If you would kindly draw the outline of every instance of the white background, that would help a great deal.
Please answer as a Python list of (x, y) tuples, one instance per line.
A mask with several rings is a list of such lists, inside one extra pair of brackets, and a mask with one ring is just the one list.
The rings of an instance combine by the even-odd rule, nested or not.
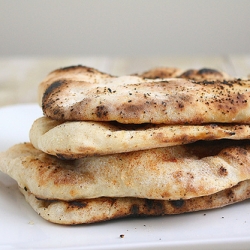
[(115, 0), (0, 0), (0, 56), (89, 56), (135, 56), (204, 55), (246, 54), (250, 52), (250, 1), (246, 0)]

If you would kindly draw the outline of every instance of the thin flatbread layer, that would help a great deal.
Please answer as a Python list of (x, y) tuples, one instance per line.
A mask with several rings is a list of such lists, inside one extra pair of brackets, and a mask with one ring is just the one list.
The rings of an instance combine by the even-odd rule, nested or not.
[(144, 216), (160, 216), (174, 214), (180, 214), (190, 212), (219, 208), (245, 200), (250, 198), (250, 181), (248, 180), (239, 183), (235, 186), (211, 195), (185, 200), (176, 200), (170, 201), (133, 198), (126, 197), (122, 198), (116, 198), (104, 197), (93, 199), (78, 200), (70, 201), (48, 200), (42, 200), (37, 198), (27, 190), (21, 189), (20, 190), (24, 195), (27, 201), (31, 206), (40, 216), (49, 221), (54, 223), (71, 225), (78, 224), (88, 224), (131, 216), (135, 217)]
[(71, 200), (90, 198), (107, 197), (131, 197), (153, 199), (171, 200), (188, 199), (196, 197), (210, 195), (231, 187), (242, 181), (250, 179), (250, 145), (249, 141), (230, 141), (208, 142), (202, 142), (180, 146), (162, 148), (111, 155), (87, 157), (72, 161), (61, 160), (56, 157), (48, 155), (36, 149), (29, 143), (15, 145), (5, 152), (0, 154), (0, 170), (15, 179), (20, 187), (29, 191), (39, 198), (48, 199)]
[(250, 125), (222, 125), (218, 124), (200, 125), (176, 125), (172, 126), (163, 124), (159, 125), (152, 124), (132, 125), (109, 122), (77, 121), (64, 122), (58, 121), (45, 117), (41, 117), (34, 122), (30, 130), (30, 140), (34, 147), (41, 150), (46, 153), (66, 159), (74, 159), (84, 157), (88, 155), (102, 155), (126, 152), (177, 145), (186, 144), (200, 140), (234, 139), (250, 139)]
[(180, 78), (148, 80), (147, 79), (141, 80), (135, 77), (129, 76), (117, 78), (113, 81), (101, 80), (95, 83), (65, 79), (54, 82), (45, 90), (42, 96), (42, 107), (43, 111), (46, 116), (56, 120), (80, 120), (103, 121), (116, 121), (122, 123), (132, 123), (137, 124), (146, 123), (179, 125), (192, 124), (198, 125), (208, 123), (241, 123), (250, 124), (250, 80), (242, 80), (238, 79), (226, 81), (205, 81), (199, 82)]

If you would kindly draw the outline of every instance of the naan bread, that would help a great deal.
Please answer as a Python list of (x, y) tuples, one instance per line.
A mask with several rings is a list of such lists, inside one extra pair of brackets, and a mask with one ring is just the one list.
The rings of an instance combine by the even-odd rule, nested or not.
[(141, 125), (129, 125), (110, 122), (77, 121), (65, 122), (57, 121), (46, 117), (41, 117), (34, 122), (30, 131), (30, 140), (34, 147), (41, 150), (46, 153), (66, 159), (74, 159), (83, 157), (87, 155), (102, 155), (126, 152), (185, 144), (200, 140), (216, 140), (224, 138), (233, 139), (250, 139), (250, 125), (218, 125), (214, 124), (204, 125), (174, 125), (176, 126), (147, 124)]
[(245, 123), (250, 124), (250, 80), (243, 80), (237, 79), (229, 81), (208, 81), (198, 82), (191, 80), (173, 78), (165, 80), (141, 80), (135, 76), (119, 77), (112, 81), (99, 81), (95, 83), (62, 79), (52, 83), (44, 92), (42, 100), (42, 105), (43, 111), (46, 116), (56, 120), (80, 120), (103, 121), (117, 121), (121, 123), (132, 123), (139, 124), (143, 123), (166, 124), (193, 124), (197, 125), (207, 123)]
[(100, 83), (101, 84), (106, 85), (107, 83), (116, 84), (120, 82), (128, 82), (134, 84), (141, 83), (139, 82), (144, 81), (150, 82), (153, 80), (145, 80), (141, 77), (137, 76), (133, 76), (131, 75), (118, 77), (105, 73), (93, 68), (80, 65), (76, 65), (78, 66), (73, 66), (61, 68), (53, 71), (39, 84), (38, 91), (38, 101), (41, 107), (42, 105), (42, 100), (44, 94), (49, 87), (53, 89), (56, 85), (60, 85), (60, 81), (82, 82), (90, 86), (93, 85), (95, 86)]
[(249, 141), (218, 141), (215, 146), (213, 142), (202, 142), (180, 146), (162, 148), (96, 157), (89, 157), (83, 158), (73, 161), (60, 160), (56, 157), (44, 153), (36, 149), (29, 143), (15, 145), (4, 153), (0, 153), (0, 170), (15, 179), (20, 187), (30, 192), (39, 198), (46, 199), (72, 200), (89, 198), (108, 197), (131, 197), (153, 199), (171, 200), (188, 199), (200, 196), (210, 195), (231, 187), (242, 181), (250, 179), (250, 145)]
[(71, 201), (49, 200), (44, 200), (38, 199), (28, 191), (23, 189), (20, 189), (27, 201), (38, 214), (45, 219), (51, 222), (61, 224), (68, 224), (70, 225), (75, 224), (92, 223), (115, 219), (130, 216), (158, 216), (174, 214), (178, 214), (203, 210), (219, 208), (228, 205), (245, 200), (250, 198), (250, 181), (248, 180), (240, 183), (233, 187), (211, 195), (185, 200), (175, 200), (171, 201), (142, 199), (136, 198), (114, 198), (104, 197), (93, 199), (77, 200)]
[(222, 81), (225, 80), (230, 80), (234, 79), (224, 72), (221, 72), (217, 70), (209, 68), (203, 68), (198, 70), (194, 69), (192, 69), (184, 71), (177, 68), (162, 67), (158, 67), (149, 70), (140, 74), (136, 74), (137, 76), (150, 79), (165, 78), (182, 78), (196, 80), (196, 81), (211, 80), (211, 81), (218, 80)]
[[(76, 81), (83, 81), (91, 83), (96, 83), (106, 81), (113, 81), (118, 77), (107, 73), (102, 72), (94, 68), (89, 67), (80, 65), (74, 65), (76, 66), (71, 66), (57, 69), (48, 74), (48, 75), (39, 86), (38, 90), (38, 94), (39, 104), (42, 105), (42, 97), (47, 88), (54, 82), (64, 79)], [(183, 78), (197, 80), (227, 80), (232, 79), (226, 73), (217, 71), (217, 70), (205, 68), (198, 70), (191, 69), (186, 71), (177, 68), (163, 67), (160, 67), (151, 69), (140, 74), (131, 74), (131, 76), (138, 76), (133, 78), (134, 80), (139, 82), (142, 81), (142, 78), (154, 79), (161, 78)]]

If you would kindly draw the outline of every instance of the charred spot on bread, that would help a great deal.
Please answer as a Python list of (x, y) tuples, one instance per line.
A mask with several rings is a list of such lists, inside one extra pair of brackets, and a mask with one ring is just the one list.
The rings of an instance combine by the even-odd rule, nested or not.
[(177, 208), (182, 208), (180, 207), (184, 206), (185, 201), (182, 199), (178, 200), (172, 200), (170, 201), (171, 205)]

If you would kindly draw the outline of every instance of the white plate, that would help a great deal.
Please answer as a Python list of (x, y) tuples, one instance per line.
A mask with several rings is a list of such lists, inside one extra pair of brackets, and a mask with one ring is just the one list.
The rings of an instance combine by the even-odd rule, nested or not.
[[(187, 214), (152, 218), (131, 218), (90, 225), (66, 226), (56, 225), (46, 221), (39, 217), (25, 201), (23, 197), (17, 189), (16, 183), (6, 175), (0, 172), (0, 249), (87, 249), (202, 249), (250, 249), (250, 201), (247, 201), (220, 209)], [(31, 105), (20, 105), (5, 107), (0, 109), (0, 151), (4, 150), (16, 143), (28, 141), (28, 132), (34, 120), (42, 115), (41, 109), (37, 105), (33, 104)], [(125, 238), (119, 238), (122, 233)]]

